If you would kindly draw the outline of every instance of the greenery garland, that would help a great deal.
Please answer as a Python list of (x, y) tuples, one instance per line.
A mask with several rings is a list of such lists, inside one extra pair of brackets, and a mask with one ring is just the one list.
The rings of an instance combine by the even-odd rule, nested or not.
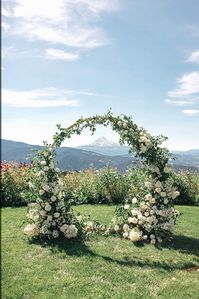
[[(162, 136), (155, 137), (150, 135), (144, 128), (138, 126), (133, 122), (132, 118), (125, 115), (115, 116), (109, 110), (107, 114), (86, 118), (80, 118), (74, 124), (67, 128), (63, 128), (58, 124), (58, 131), (53, 137), (53, 144), (49, 144), (45, 143), (45, 149), (37, 154), (35, 161), (37, 172), (37, 178), (32, 186), (37, 194), (37, 198), (36, 203), (29, 205), (27, 216), (30, 222), (24, 230), (27, 235), (35, 237), (42, 237), (55, 238), (64, 237), (68, 239), (73, 238), (87, 234), (97, 230), (102, 230), (107, 234), (116, 233), (134, 242), (138, 242), (142, 241), (154, 244), (170, 236), (178, 214), (173, 205), (173, 200), (180, 194), (173, 186), (169, 171), (168, 163), (170, 156), (169, 150), (160, 146), (167, 139)], [(116, 216), (108, 227), (103, 228), (88, 219), (74, 215), (69, 202), (65, 202), (62, 187), (62, 182), (59, 176), (59, 171), (54, 160), (55, 154), (55, 149), (60, 146), (65, 139), (70, 137), (74, 134), (80, 135), (85, 128), (89, 128), (93, 135), (96, 129), (96, 125), (102, 125), (106, 126), (111, 125), (112, 129), (118, 133), (120, 138), (120, 144), (127, 143), (130, 148), (130, 152), (135, 153), (142, 163), (148, 174), (149, 179), (145, 183), (145, 187), (148, 191), (144, 198), (134, 198), (123, 206), (117, 209)]]

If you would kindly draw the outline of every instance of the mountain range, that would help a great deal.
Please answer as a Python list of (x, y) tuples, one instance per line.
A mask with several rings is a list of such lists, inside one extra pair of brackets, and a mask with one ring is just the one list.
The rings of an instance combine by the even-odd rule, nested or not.
[[(61, 147), (57, 149), (57, 157), (58, 165), (60, 169), (66, 171), (77, 170), (77, 171), (91, 167), (91, 166), (97, 169), (99, 169), (109, 164), (110, 166), (118, 168), (121, 171), (125, 171), (129, 165), (133, 163), (136, 164), (136, 160), (133, 156), (129, 154), (129, 147), (125, 146), (122, 146), (115, 142), (107, 140), (105, 137), (101, 137), (92, 143), (88, 145), (82, 146), (76, 148), (66, 147)], [(41, 150), (44, 146), (35, 145), (31, 145), (26, 143), (2, 139), (1, 142), (1, 160), (9, 161), (26, 162), (30, 162), (33, 158), (34, 154), (32, 149)], [(182, 151), (173, 151), (173, 156), (177, 158), (169, 162), (175, 169), (190, 169), (194, 170), (199, 171), (199, 149), (192, 149), (194, 150)]]

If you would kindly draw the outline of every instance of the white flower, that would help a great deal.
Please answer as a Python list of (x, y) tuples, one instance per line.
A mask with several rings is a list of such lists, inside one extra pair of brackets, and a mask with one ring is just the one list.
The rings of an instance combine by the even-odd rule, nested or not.
[(129, 126), (128, 125), (125, 121), (123, 124), (123, 128), (125, 129)]
[(152, 233), (150, 236), (151, 239), (154, 239), (155, 237), (154, 233), (153, 235)]
[(156, 242), (156, 239), (151, 239), (151, 242), (150, 242), (153, 246)]
[(143, 145), (141, 145), (141, 152), (144, 153), (147, 151), (147, 147)]
[(161, 188), (162, 184), (160, 181), (157, 181), (155, 184), (155, 185), (157, 188)]
[(46, 164), (46, 161), (44, 160), (39, 163), (43, 166), (47, 165)]
[(24, 232), (24, 233), (30, 236), (37, 236), (39, 233), (38, 227), (34, 224), (29, 224), (25, 227)]
[(142, 239), (145, 240), (147, 240), (148, 236), (147, 235), (143, 235)]
[(56, 212), (55, 214), (54, 212), (54, 218), (59, 218), (60, 214), (61, 213)]
[(165, 205), (168, 204), (169, 201), (166, 197), (163, 202), (164, 202)]
[(50, 198), (52, 202), (54, 202), (58, 199), (54, 196), (54, 195), (50, 197), (52, 198)]
[(79, 221), (79, 223), (82, 219), (82, 216), (80, 215), (78, 216), (76, 216), (77, 221)]
[(48, 166), (44, 166), (43, 170), (46, 172), (50, 169), (49, 168)]
[(157, 240), (160, 244), (162, 242), (162, 238), (158, 237), (157, 236)]
[(114, 229), (117, 233), (120, 229), (119, 225), (115, 225), (114, 228)]
[(152, 186), (151, 182), (147, 182), (149, 181), (145, 182), (145, 188), (146, 186), (149, 190)]
[(161, 191), (161, 188), (159, 187), (158, 187), (154, 190), (158, 193), (162, 192)]
[(172, 199), (174, 199), (180, 195), (180, 192), (179, 191), (175, 191), (172, 195)]
[(132, 200), (132, 203), (135, 204), (136, 204), (138, 200), (137, 199), (135, 196)]
[[(44, 154), (44, 157), (46, 157), (50, 154), (48, 152), (44, 152), (43, 156)], [(45, 165), (45, 164), (44, 163), (44, 165)]]
[(59, 168), (55, 168), (55, 172), (60, 172)]
[(78, 230), (75, 226), (75, 225), (72, 224), (68, 226), (64, 234), (65, 234), (65, 237), (69, 239), (71, 238), (75, 238), (77, 236)]
[(145, 197), (146, 200), (149, 201), (152, 199), (152, 195), (151, 194), (147, 194)]
[(43, 188), (45, 191), (49, 191), (50, 189), (49, 185), (44, 185)]
[(138, 222), (137, 218), (133, 217), (129, 217), (128, 220), (129, 224), (130, 223), (136, 224)]
[(127, 203), (124, 207), (124, 209), (129, 209), (130, 207), (129, 203), (128, 205)]
[(129, 236), (128, 232), (126, 230), (123, 234), (124, 239), (125, 238), (128, 238)]
[(45, 206), (45, 210), (48, 211), (50, 211), (52, 209), (51, 205), (47, 204)]
[(53, 218), (52, 215), (50, 215), (47, 217), (47, 221), (50, 222), (51, 222)]
[(123, 226), (123, 230), (126, 231), (130, 230), (129, 229), (129, 225), (128, 224), (124, 224)]
[(56, 238), (60, 235), (59, 234), (57, 230), (53, 230), (52, 235), (55, 239)]
[(140, 232), (137, 231), (133, 229), (133, 230), (130, 231), (129, 237), (131, 241), (136, 242), (140, 240), (141, 239), (141, 235)]
[(154, 204), (156, 202), (155, 198), (151, 198), (149, 202), (152, 204)]
[(147, 218), (149, 216), (149, 212), (145, 212), (144, 214)]
[(64, 233), (67, 229), (69, 225), (65, 224), (60, 227), (60, 231)]
[(163, 197), (167, 196), (166, 195), (166, 192), (162, 192), (159, 194)]
[(42, 195), (46, 192), (43, 190), (39, 190), (39, 194)]

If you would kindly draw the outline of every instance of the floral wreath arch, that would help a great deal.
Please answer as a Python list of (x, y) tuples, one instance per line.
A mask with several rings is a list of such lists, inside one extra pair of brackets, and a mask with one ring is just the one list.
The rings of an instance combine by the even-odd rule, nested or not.
[(132, 118), (125, 115), (114, 116), (110, 110), (107, 114), (86, 118), (80, 118), (73, 124), (67, 128), (63, 128), (58, 124), (58, 131), (53, 137), (53, 144), (44, 143), (45, 149), (37, 153), (35, 160), (37, 175), (36, 182), (33, 184), (38, 186), (35, 190), (37, 195), (37, 199), (35, 203), (29, 205), (27, 216), (30, 222), (24, 230), (27, 235), (34, 237), (38, 237), (57, 238), (64, 237), (68, 239), (84, 235), (92, 231), (101, 230), (91, 221), (87, 221), (81, 217), (74, 215), (69, 202), (65, 202), (62, 187), (62, 182), (59, 176), (59, 170), (56, 166), (54, 158), (56, 154), (55, 150), (66, 138), (70, 138), (75, 133), (80, 135), (84, 128), (89, 128), (94, 133), (97, 125), (111, 126), (113, 131), (116, 131), (119, 135), (121, 144), (127, 143), (130, 148), (130, 152), (136, 153), (136, 157), (141, 158), (142, 163), (149, 175), (149, 179), (145, 182), (146, 194), (143, 198), (132, 198), (132, 202), (121, 207), (122, 212), (114, 218), (112, 224), (105, 228), (100, 229), (105, 233), (117, 233), (134, 242), (140, 241), (155, 244), (170, 236), (178, 214), (173, 205), (173, 201), (179, 194), (173, 186), (169, 171), (168, 163), (170, 156), (169, 150), (160, 146), (166, 138), (162, 136), (155, 137), (150, 135), (144, 128), (138, 126), (133, 122)]

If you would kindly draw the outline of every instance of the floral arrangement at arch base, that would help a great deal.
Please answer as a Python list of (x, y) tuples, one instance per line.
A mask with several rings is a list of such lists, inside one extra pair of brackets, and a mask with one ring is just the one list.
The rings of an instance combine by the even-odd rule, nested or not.
[[(179, 194), (173, 186), (171, 177), (169, 171), (168, 163), (170, 156), (169, 151), (161, 146), (166, 137), (161, 136), (155, 137), (150, 135), (146, 130), (138, 126), (133, 122), (132, 118), (122, 115), (115, 117), (110, 110), (107, 114), (88, 118), (81, 118), (68, 128), (63, 128), (58, 124), (59, 131), (54, 135), (54, 141), (52, 145), (45, 144), (45, 150), (38, 152), (35, 159), (35, 163), (37, 170), (37, 179), (31, 185), (38, 198), (34, 204), (29, 205), (27, 216), (30, 222), (24, 230), (25, 234), (34, 237), (61, 238), (71, 239), (96, 232), (102, 232), (106, 234), (118, 234), (125, 238), (135, 242), (142, 242), (154, 244), (162, 242), (162, 240), (169, 237), (175, 224), (178, 213), (174, 208), (173, 201)], [(59, 170), (56, 166), (55, 157), (55, 150), (66, 138), (70, 138), (75, 133), (79, 135), (85, 128), (89, 128), (94, 134), (96, 125), (101, 124), (105, 126), (111, 125), (112, 129), (118, 133), (120, 137), (120, 144), (127, 143), (130, 147), (130, 151), (136, 153), (136, 155), (141, 161), (148, 174), (149, 179), (145, 183), (144, 187), (147, 191), (143, 198), (133, 198), (122, 207), (116, 208), (116, 215), (109, 226), (105, 228), (94, 222), (79, 216), (75, 216), (72, 210), (69, 202), (65, 202), (62, 187), (62, 182), (59, 176)]]

